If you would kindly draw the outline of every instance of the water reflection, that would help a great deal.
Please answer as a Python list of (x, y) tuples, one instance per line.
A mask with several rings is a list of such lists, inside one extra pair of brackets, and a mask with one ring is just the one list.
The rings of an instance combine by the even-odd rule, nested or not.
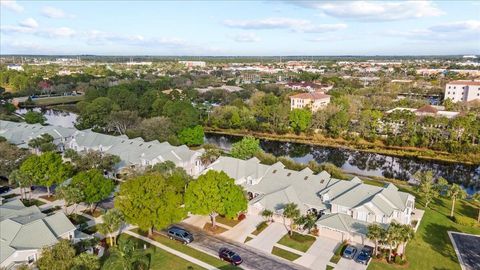
[[(320, 163), (329, 162), (334, 164), (347, 172), (371, 176), (376, 176), (411, 181), (413, 174), (419, 170), (430, 170), (434, 172), (437, 177), (441, 176), (451, 182), (459, 183), (477, 190), (480, 188), (480, 166), (456, 164), (437, 161), (428, 161), (415, 158), (397, 157), (373, 153), (362, 152), (358, 151), (340, 148), (317, 146), (303, 144), (261, 140), (261, 146), (264, 151), (271, 153), (277, 156), (288, 156), (298, 162), (306, 163), (312, 159)], [(206, 142), (218, 145), (224, 149), (230, 149), (232, 144), (240, 139), (239, 137), (211, 134), (207, 134), (205, 138)]]
[(74, 113), (67, 112), (53, 109), (39, 108), (35, 108), (31, 109), (20, 109), (16, 110), (16, 113), (23, 115), (29, 111), (30, 110), (37, 111), (35, 112), (40, 112), (45, 116), (47, 120), (46, 122), (51, 125), (61, 126), (66, 127), (74, 127), (74, 123), (75, 123), (78, 115)]

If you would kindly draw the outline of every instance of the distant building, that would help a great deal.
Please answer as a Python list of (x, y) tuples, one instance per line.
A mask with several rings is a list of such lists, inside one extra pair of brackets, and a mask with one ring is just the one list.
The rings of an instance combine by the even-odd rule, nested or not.
[(454, 102), (468, 102), (476, 99), (480, 99), (480, 81), (459, 80), (457, 81), (453, 81), (446, 84), (445, 89), (445, 99), (450, 99)]
[(332, 85), (322, 84), (318, 84), (310, 82), (290, 82), (285, 85), (286, 88), (289, 88), (293, 90), (305, 90), (310, 92), (319, 91), (328, 91), (334, 87)]
[(11, 64), (12, 65), (8, 65), (7, 68), (8, 70), (23, 71), (24, 71), (23, 67), (21, 65)]
[(310, 108), (312, 112), (315, 112), (322, 108), (326, 107), (330, 102), (330, 98), (332, 97), (321, 92), (312, 92), (310, 93), (302, 93), (291, 96), (290, 95), (291, 105), (291, 110), (296, 109)]
[(407, 108), (399, 107), (386, 111), (387, 114), (397, 111), (408, 111), (412, 112), (417, 116), (421, 117), (424, 116), (445, 117), (450, 119), (458, 116), (460, 112), (446, 111), (445, 112), (445, 107), (441, 106), (426, 105), (417, 109), (411, 108)]
[(206, 62), (202, 61), (179, 61), (179, 63), (184, 65), (189, 68), (194, 67), (206, 67)]

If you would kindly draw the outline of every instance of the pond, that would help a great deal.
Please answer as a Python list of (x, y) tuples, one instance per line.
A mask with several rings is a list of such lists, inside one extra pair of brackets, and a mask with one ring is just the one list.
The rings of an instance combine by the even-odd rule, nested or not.
[(51, 125), (67, 127), (74, 127), (74, 123), (75, 123), (78, 116), (77, 114), (59, 110), (44, 108), (34, 108), (32, 109), (20, 109), (16, 110), (17, 115), (18, 114), (23, 115), (29, 111), (30, 110), (37, 111), (35, 112), (40, 112), (45, 116), (47, 120), (46, 122)]
[[(265, 140), (260, 140), (260, 145), (263, 150), (276, 156), (287, 156), (298, 162), (307, 163), (312, 159), (319, 163), (328, 162), (332, 163), (347, 172), (367, 176), (374, 176), (399, 179), (407, 181), (412, 181), (412, 175), (419, 170), (430, 170), (434, 172), (437, 177), (442, 176), (450, 182), (454, 182), (466, 186), (469, 193), (473, 193), (480, 188), (480, 166), (450, 163), (438, 161), (432, 161), (414, 158), (404, 157), (398, 157), (334, 147), (317, 146), (313, 145)], [(206, 142), (214, 144), (226, 150), (230, 149), (233, 143), (240, 140), (242, 137), (213, 134), (209, 133), (205, 137)]]

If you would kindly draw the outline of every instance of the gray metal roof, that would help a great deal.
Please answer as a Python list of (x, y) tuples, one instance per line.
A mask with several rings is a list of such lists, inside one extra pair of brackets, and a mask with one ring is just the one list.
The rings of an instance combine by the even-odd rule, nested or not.
[(0, 205), (0, 263), (5, 260), (17, 250), (34, 249), (39, 249), (45, 246), (49, 246), (58, 242), (57, 238), (61, 235), (75, 230), (75, 226), (70, 221), (61, 211), (51, 216), (47, 216), (39, 211), (37, 206), (25, 207), (20, 200), (14, 200)]

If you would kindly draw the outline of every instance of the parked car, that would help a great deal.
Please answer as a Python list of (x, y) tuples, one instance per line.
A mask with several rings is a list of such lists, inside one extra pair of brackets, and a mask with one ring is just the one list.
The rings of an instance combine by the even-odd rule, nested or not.
[(357, 248), (353, 247), (355, 246), (349, 245), (348, 245), (346, 249), (344, 251), (342, 256), (347, 259), (353, 259), (357, 251)]
[(8, 186), (0, 186), (0, 194), (6, 193), (6, 192), (10, 191), (11, 188)]
[(372, 256), (374, 248), (370, 246), (364, 246), (360, 252), (356, 259), (356, 262), (361, 263), (367, 265), (369, 262)]
[(170, 239), (174, 239), (183, 243), (184, 244), (188, 244), (192, 242), (193, 242), (194, 239), (192, 234), (184, 229), (177, 227), (170, 227), (167, 231), (167, 233)]
[(243, 261), (241, 257), (236, 253), (232, 251), (227, 248), (221, 248), (219, 252), (219, 258), (230, 263), (237, 266), (241, 264)]

